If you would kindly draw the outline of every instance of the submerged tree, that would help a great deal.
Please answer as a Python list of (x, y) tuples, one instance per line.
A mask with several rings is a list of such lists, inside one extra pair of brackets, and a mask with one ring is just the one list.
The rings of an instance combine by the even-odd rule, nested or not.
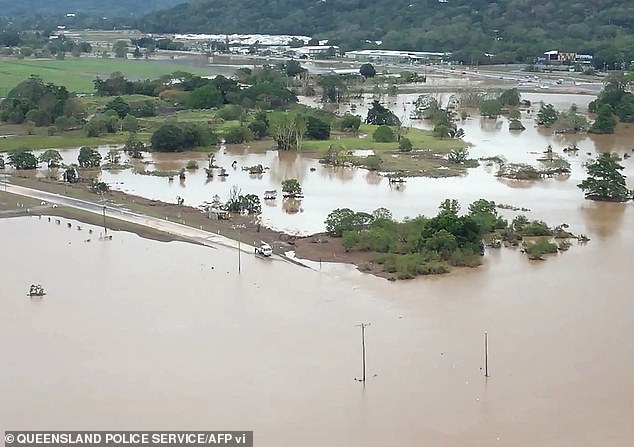
[(48, 168), (52, 168), (59, 167), (60, 162), (62, 161), (62, 157), (59, 151), (53, 149), (49, 149), (42, 153), (39, 158), (39, 161), (47, 164)]
[(622, 202), (632, 199), (632, 191), (628, 190), (626, 185), (625, 176), (620, 173), (625, 167), (619, 165), (615, 157), (608, 153), (604, 153), (595, 160), (587, 164), (588, 178), (580, 183), (578, 187), (584, 191), (586, 198), (593, 200)]
[(366, 122), (368, 124), (378, 125), (399, 126), (401, 125), (401, 123), (397, 116), (391, 111), (383, 106), (377, 101), (373, 101), (371, 108), (368, 111)]
[(9, 162), (16, 170), (21, 170), (37, 169), (38, 160), (35, 156), (30, 150), (24, 149), (19, 149), (9, 153)]
[(545, 104), (542, 102), (540, 106), (540, 110), (538, 112), (537, 117), (537, 121), (538, 125), (543, 125), (549, 128), (557, 119), (557, 112), (552, 104)]
[(284, 194), (285, 192), (285, 197), (289, 197), (294, 198), (302, 195), (302, 191), (300, 183), (297, 179), (286, 179), (282, 181), (282, 190)]
[(95, 168), (100, 166), (102, 158), (98, 151), (86, 146), (80, 148), (80, 151), (78, 157), (79, 166), (86, 168)]

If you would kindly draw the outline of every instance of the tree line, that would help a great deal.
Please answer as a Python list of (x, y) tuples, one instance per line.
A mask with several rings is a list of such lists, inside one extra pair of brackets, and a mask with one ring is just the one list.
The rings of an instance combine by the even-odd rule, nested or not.
[(340, 45), (343, 50), (378, 47), (395, 50), (452, 51), (456, 59), (466, 63), (491, 63), (532, 62), (537, 54), (554, 49), (594, 55), (596, 67), (610, 66), (634, 60), (634, 4), (620, 0), (536, 0), (532, 1), (500, 0), (493, 2), (485, 0), (451, 0), (445, 3), (434, 0), (423, 0), (412, 2), (408, 0), (361, 2), (354, 0), (334, 0), (326, 2), (315, 2), (311, 0), (277, 0), (264, 3), (253, 0), (234, 1), (226, 0), (200, 0), (151, 13), (135, 21), (134, 26), (148, 32), (203, 32), (287, 34), (306, 35), (329, 39), (331, 44)]

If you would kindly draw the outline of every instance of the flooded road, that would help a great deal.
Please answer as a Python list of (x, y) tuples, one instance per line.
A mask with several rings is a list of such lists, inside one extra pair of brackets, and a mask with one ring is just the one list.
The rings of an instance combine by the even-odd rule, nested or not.
[[(629, 289), (630, 253), (634, 246), (634, 212), (632, 206), (587, 203), (576, 211), (591, 231), (592, 242), (542, 263), (529, 263), (518, 251), (502, 250), (489, 254), (483, 267), (441, 277), (394, 283), (360, 274), (347, 266), (325, 265), (322, 272), (242, 255), (242, 275), (237, 274), (236, 251), (225, 247), (213, 249), (180, 243), (160, 243), (117, 232), (111, 242), (86, 241), (88, 225), (81, 231), (34, 218), (0, 220), (4, 258), (0, 272), (0, 355), (4, 362), (0, 378), (0, 429), (225, 429), (254, 430), (256, 442), (261, 446), (390, 445), (487, 446), (630, 446), (634, 435), (631, 417), (634, 411), (634, 306)], [(359, 322), (372, 323), (366, 330), (368, 379), (365, 389), (355, 379), (361, 375)], [(489, 331), (490, 379), (483, 378), (483, 331)], [(29, 283), (43, 283), (48, 295), (39, 301), (25, 297)]]

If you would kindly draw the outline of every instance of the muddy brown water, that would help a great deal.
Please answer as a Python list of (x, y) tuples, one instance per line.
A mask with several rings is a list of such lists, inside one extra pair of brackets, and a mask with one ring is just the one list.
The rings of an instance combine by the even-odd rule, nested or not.
[[(488, 254), (483, 267), (447, 276), (395, 283), (360, 274), (347, 266), (325, 264), (320, 271), (242, 254), (242, 275), (237, 274), (237, 251), (225, 248), (212, 249), (181, 243), (160, 243), (117, 232), (111, 242), (87, 241), (87, 225), (80, 231), (35, 218), (0, 219), (3, 259), (0, 271), (0, 356), (4, 361), (0, 377), (0, 429), (254, 429), (258, 446), (389, 445), (485, 446), (630, 446), (634, 437), (634, 343), (634, 304), (629, 285), (632, 262), (634, 210), (628, 205), (582, 203), (574, 212), (588, 229), (593, 241), (542, 263), (530, 263), (519, 252), (505, 249)], [(367, 322), (367, 385), (354, 381), (361, 373), (359, 322)], [(490, 379), (483, 378), (483, 331), (489, 331)], [(44, 299), (27, 298), (28, 285), (41, 282), (48, 293)]]

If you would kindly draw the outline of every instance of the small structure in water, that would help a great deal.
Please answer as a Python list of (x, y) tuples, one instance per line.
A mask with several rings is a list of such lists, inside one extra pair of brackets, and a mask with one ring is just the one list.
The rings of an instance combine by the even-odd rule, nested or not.
[(41, 284), (36, 285), (32, 284), (30, 287), (29, 294), (27, 294), (31, 297), (41, 297), (45, 295), (46, 295), (43, 288)]
[(266, 190), (264, 193), (264, 200), (275, 200), (277, 197), (277, 190)]

